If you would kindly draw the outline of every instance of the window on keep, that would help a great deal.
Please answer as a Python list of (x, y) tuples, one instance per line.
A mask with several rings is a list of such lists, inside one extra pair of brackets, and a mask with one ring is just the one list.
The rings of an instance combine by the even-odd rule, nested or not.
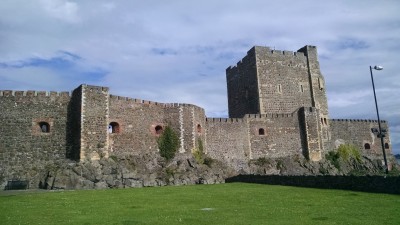
[(50, 124), (46, 122), (42, 122), (44, 121), (38, 123), (40, 131), (43, 133), (49, 133), (50, 131)]

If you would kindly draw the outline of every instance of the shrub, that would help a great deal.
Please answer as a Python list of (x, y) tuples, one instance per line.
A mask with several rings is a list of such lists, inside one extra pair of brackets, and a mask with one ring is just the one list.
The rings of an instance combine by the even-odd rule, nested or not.
[(198, 143), (198, 147), (193, 150), (192, 153), (195, 159), (198, 164), (203, 164), (204, 162), (204, 158), (203, 145), (201, 140), (199, 138)]
[(347, 162), (351, 159), (353, 159), (358, 162), (360, 163), (361, 161), (361, 155), (357, 147), (353, 145), (349, 144), (341, 144), (338, 148), (337, 152), (333, 151), (328, 152), (328, 154), (326, 154), (326, 159), (330, 161), (339, 171), (340, 169), (340, 160)]
[(258, 166), (263, 166), (271, 164), (271, 160), (264, 157), (260, 157), (262, 158), (259, 158), (253, 163)]
[(211, 167), (214, 162), (214, 159), (213, 159), (209, 157), (205, 157), (204, 160), (204, 164), (210, 167)]
[(343, 144), (338, 147), (338, 151), (339, 157), (343, 159), (344, 161), (348, 161), (351, 159), (353, 159), (357, 161), (357, 162), (361, 162), (361, 155), (357, 147), (353, 145), (349, 144)]
[(158, 142), (158, 146), (160, 151), (160, 155), (163, 157), (168, 160), (173, 159), (176, 153), (180, 146), (179, 139), (178, 135), (177, 135), (168, 125), (160, 136), (157, 142)]
[(276, 167), (278, 170), (284, 169), (285, 168), (284, 163), (281, 159), (279, 159), (275, 162), (277, 162)]
[(118, 162), (118, 160), (117, 156), (113, 155), (109, 156), (109, 158), (116, 162)]
[(326, 159), (332, 163), (337, 169), (340, 169), (339, 157), (340, 158), (338, 153), (334, 151), (330, 151), (330, 153), (329, 151), (327, 155), (326, 153)]
[(203, 155), (198, 149), (194, 149), (192, 153), (195, 159), (195, 161), (199, 164), (203, 164), (204, 162)]

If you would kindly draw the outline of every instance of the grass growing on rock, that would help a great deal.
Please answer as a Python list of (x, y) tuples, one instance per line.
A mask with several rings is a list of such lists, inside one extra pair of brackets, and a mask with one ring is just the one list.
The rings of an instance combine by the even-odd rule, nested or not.
[(30, 193), (23, 193), (15, 195), (3, 195), (7, 192), (0, 193), (0, 218), (1, 224), (364, 224), (400, 224), (400, 218), (398, 214), (400, 207), (400, 196), (396, 195), (380, 194), (335, 190), (327, 190), (254, 184), (232, 183), (231, 184), (184, 186), (172, 186), (152, 188), (66, 191)]

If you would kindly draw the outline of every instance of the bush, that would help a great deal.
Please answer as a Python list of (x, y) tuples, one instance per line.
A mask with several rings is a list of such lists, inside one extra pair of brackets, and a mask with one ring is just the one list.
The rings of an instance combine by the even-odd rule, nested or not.
[(276, 167), (278, 170), (281, 170), (285, 168), (284, 162), (280, 159), (279, 159), (275, 162), (277, 162)]
[(214, 159), (213, 159), (209, 157), (205, 157), (204, 160), (204, 164), (210, 167), (211, 167), (214, 162)]
[(199, 139), (198, 141), (198, 145), (197, 148), (195, 148), (192, 152), (193, 155), (195, 159), (198, 164), (203, 164), (204, 162), (204, 158), (203, 145), (202, 140)]
[(338, 147), (338, 151), (339, 157), (345, 161), (350, 161), (348, 160), (353, 159), (357, 161), (357, 162), (361, 162), (361, 155), (357, 147), (353, 145), (349, 144), (343, 144)]
[(195, 159), (195, 160), (198, 164), (202, 164), (204, 163), (203, 154), (197, 149), (195, 149), (192, 153)]
[(330, 161), (339, 171), (340, 169), (340, 159), (344, 162), (349, 162), (350, 159), (354, 159), (356, 161), (360, 163), (361, 161), (361, 155), (357, 147), (353, 145), (349, 144), (341, 144), (338, 148), (337, 152), (333, 151), (328, 152), (328, 154), (326, 154), (326, 159)]
[(271, 164), (271, 160), (264, 157), (260, 157), (262, 158), (258, 158), (254, 163), (255, 165), (260, 166), (265, 166)]
[(158, 146), (160, 151), (160, 155), (166, 159), (168, 160), (173, 159), (180, 146), (179, 139), (178, 135), (168, 126), (167, 126), (164, 131), (160, 136), (157, 142), (158, 142)]
[(117, 156), (113, 155), (109, 156), (109, 158), (116, 162), (118, 162), (118, 160)]
[(334, 151), (330, 151), (330, 153), (329, 151), (327, 155), (326, 153), (326, 159), (329, 161), (339, 170), (340, 168), (339, 158), (340, 158), (338, 153)]

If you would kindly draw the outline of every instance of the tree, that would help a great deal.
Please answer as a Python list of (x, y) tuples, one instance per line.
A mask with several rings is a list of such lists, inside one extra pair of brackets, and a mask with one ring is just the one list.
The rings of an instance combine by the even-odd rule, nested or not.
[(158, 146), (160, 151), (160, 155), (166, 159), (168, 160), (173, 159), (176, 153), (180, 146), (179, 139), (178, 135), (168, 126), (167, 125), (165, 129), (163, 132), (160, 136), (157, 142), (158, 142)]

